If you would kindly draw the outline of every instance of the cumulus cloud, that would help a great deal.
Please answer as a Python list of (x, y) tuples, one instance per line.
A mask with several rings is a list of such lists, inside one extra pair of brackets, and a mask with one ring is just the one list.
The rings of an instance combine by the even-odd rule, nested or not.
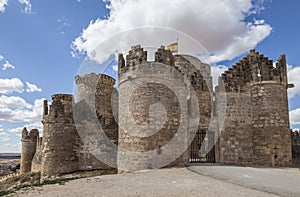
[(218, 84), (218, 80), (219, 76), (222, 76), (220, 75), (226, 71), (229, 68), (224, 65), (219, 65), (217, 66), (211, 66), (211, 73), (213, 85), (213, 87), (216, 87)]
[(299, 125), (300, 123), (300, 108), (293, 110), (289, 112), (290, 117), (290, 121), (292, 125)]
[(4, 132), (0, 132), (0, 142), (5, 142), (10, 140), (9, 135), (8, 133)]
[(20, 3), (24, 5), (25, 6), (23, 10), (21, 11), (27, 14), (30, 14), (32, 10), (32, 6), (30, 0), (18, 0), (19, 2)]
[(292, 98), (296, 96), (300, 96), (300, 77), (299, 79), (300, 73), (300, 67), (288, 65), (288, 79), (289, 83), (295, 84), (294, 85), (295, 87), (291, 89), (288, 89), (288, 94), (289, 98)]
[(9, 141), (9, 134), (3, 131), (3, 128), (1, 124), (0, 126), (0, 142), (4, 142)]
[(26, 92), (30, 93), (33, 92), (40, 92), (43, 90), (35, 85), (28, 82), (26, 82), (26, 87), (27, 85)]
[[(101, 63), (107, 59), (114, 52), (124, 52), (128, 50), (130, 46), (137, 44), (141, 44), (148, 47), (159, 47), (161, 44), (166, 45), (173, 42), (179, 37), (179, 52), (194, 55), (200, 53), (208, 52), (209, 56), (202, 59), (207, 63), (211, 63), (231, 59), (253, 48), (271, 33), (272, 28), (262, 20), (256, 20), (252, 22), (244, 22), (246, 17), (257, 12), (257, 5), (250, 0), (237, 0), (233, 1), (223, 0), (189, 0), (188, 3), (184, 0), (173, 0), (172, 2), (165, 0), (105, 0), (110, 13), (108, 19), (99, 19), (90, 22), (89, 26), (85, 29), (79, 37), (75, 39), (72, 46), (74, 50), (80, 53), (86, 53), (88, 57)], [(105, 43), (111, 36), (125, 31), (130, 31), (121, 36), (107, 43)], [(106, 54), (94, 49), (102, 42), (102, 48), (110, 52)], [(187, 37), (197, 45), (202, 45), (202, 49), (191, 47)], [(140, 27), (161, 27), (160, 30), (148, 28), (144, 32)]]
[(6, 108), (4, 107), (11, 108), (24, 108), (31, 109), (32, 107), (32, 105), (26, 102), (23, 98), (15, 96), (10, 96), (10, 97), (3, 95), (1, 95), (0, 98), (0, 108)]
[(19, 153), (21, 149), (21, 143), (19, 142), (16, 144), (11, 144), (9, 141), (8, 143), (0, 144), (0, 152), (11, 153), (15, 153), (13, 152)]
[(23, 136), (22, 135), (22, 131), (25, 126), (29, 132), (30, 131), (33, 129), (38, 129), (40, 133), (41, 136), (43, 130), (42, 123), (40, 122), (34, 122), (36, 123), (26, 124), (24, 126), (20, 127), (12, 128), (7, 131), (11, 133), (12, 133), (19, 137)]
[[(0, 53), (0, 60), (1, 62), (4, 58)], [(0, 1), (1, 1), (2, 0), (0, 0)]]
[(24, 84), (22, 82), (19, 78), (3, 79), (0, 78), (0, 93), (7, 94), (7, 93), (16, 92), (22, 93), (24, 91), (23, 86), (24, 88)]
[(29, 109), (27, 109), (24, 107), (15, 108), (5, 107), (0, 107), (0, 119), (1, 121), (14, 122), (24, 122), (32, 124), (41, 122), (42, 118), (43, 101), (46, 99), (36, 99), (34, 102), (33, 106)]
[(8, 2), (8, 0), (0, 0), (0, 12), (4, 13), (3, 12), (5, 11), (5, 7), (7, 6)]
[[(2, 70), (13, 69), (15, 69), (15, 67), (7, 61), (2, 65)], [(0, 58), (1, 60), (1, 56)]]

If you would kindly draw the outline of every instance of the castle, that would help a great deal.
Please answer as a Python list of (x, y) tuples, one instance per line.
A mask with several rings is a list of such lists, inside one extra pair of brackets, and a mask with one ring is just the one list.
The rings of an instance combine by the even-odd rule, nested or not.
[(290, 166), (292, 162), (291, 136), (289, 121), (287, 90), (290, 86), (287, 82), (287, 68), (285, 55), (281, 55), (274, 68), (273, 61), (253, 50), (245, 57), (229, 69), (219, 77), (219, 85), (213, 90), (211, 71), (211, 67), (195, 57), (187, 55), (174, 55), (163, 46), (156, 51), (154, 61), (147, 61), (147, 52), (139, 46), (133, 46), (125, 60), (121, 53), (118, 58), (118, 89), (114, 87), (116, 81), (112, 77), (102, 74), (90, 74), (75, 77), (78, 91), (76, 104), (72, 95), (64, 94), (57, 94), (52, 96), (52, 102), (50, 109), (46, 100), (44, 104), (43, 117), (43, 138), (40, 138), (37, 130), (28, 131), (24, 128), (22, 135), (21, 173), (32, 172), (40, 172), (43, 178), (80, 170), (119, 168), (119, 173), (173, 166), (184, 166), (192, 162), (214, 162), (223, 164), (273, 166)]

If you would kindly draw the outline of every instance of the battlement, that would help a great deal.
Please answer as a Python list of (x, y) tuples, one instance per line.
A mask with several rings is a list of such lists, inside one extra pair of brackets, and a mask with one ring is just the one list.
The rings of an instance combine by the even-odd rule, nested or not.
[(26, 140), (25, 139), (27, 140), (36, 141), (39, 136), (39, 131), (37, 129), (33, 129), (29, 132), (28, 132), (26, 127), (24, 127), (22, 131), (22, 140)]
[(254, 50), (250, 50), (250, 53), (248, 54), (242, 59), (226, 71), (221, 75), (221, 79), (223, 80), (226, 92), (234, 92), (243, 91), (246, 84), (255, 83), (259, 83), (265, 81), (278, 83), (286, 85), (287, 81), (286, 60), (285, 55), (281, 55), (278, 60), (275, 68), (273, 65), (273, 60), (270, 60), (262, 54), (260, 54)]
[(63, 121), (67, 121), (65, 120), (68, 119), (68, 121), (72, 121), (72, 107), (74, 102), (73, 95), (69, 94), (56, 94), (52, 95), (52, 103), (49, 108), (50, 108), (48, 112), (48, 104), (46, 100), (44, 103), (44, 114), (43, 121), (44, 123), (47, 121), (57, 121), (57, 118), (60, 118), (62, 122)]
[(291, 134), (292, 144), (295, 145), (300, 146), (300, 131), (292, 131), (291, 129)]
[(173, 55), (171, 51), (170, 50), (166, 50), (164, 46), (161, 46), (157, 51), (156, 53), (155, 51), (155, 62), (159, 62), (163, 63), (167, 65), (174, 66), (175, 64), (175, 60)]
[(59, 100), (64, 101), (73, 102), (73, 95), (69, 94), (56, 94), (52, 95), (52, 100)]
[[(124, 72), (128, 69), (140, 64), (147, 63), (147, 51), (143, 51), (145, 50), (139, 45), (135, 45), (137, 46), (133, 46), (126, 57), (126, 62), (123, 55), (124, 54), (119, 54), (118, 57), (118, 66), (119, 74)], [(175, 59), (171, 51), (170, 50), (166, 50), (164, 46), (161, 46), (155, 53), (155, 62), (158, 62), (172, 66), (176, 65), (175, 64)]]
[(103, 74), (99, 74), (91, 73), (92, 74), (87, 74), (83, 76), (76, 75), (78, 76), (75, 77), (75, 81), (77, 85), (82, 84), (82, 83), (90, 85), (95, 84), (105, 84), (110, 86), (114, 86), (115, 84), (115, 79), (107, 75)]

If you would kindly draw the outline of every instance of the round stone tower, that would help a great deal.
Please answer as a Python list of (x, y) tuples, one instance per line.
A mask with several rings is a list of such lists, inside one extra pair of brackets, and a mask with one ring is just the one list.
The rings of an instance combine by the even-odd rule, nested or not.
[(38, 139), (39, 137), (39, 133), (37, 129), (33, 129), (28, 133), (27, 129), (25, 127), (22, 132), (22, 147), (21, 158), (20, 173), (23, 174), (29, 172), (31, 172), (31, 167), (33, 158), (36, 152), (36, 148)]
[(189, 90), (186, 88), (184, 75), (178, 71), (175, 66), (175, 59), (171, 52), (166, 50), (162, 47), (155, 53), (155, 62), (147, 62), (147, 53), (139, 46), (134, 46), (126, 57), (126, 65), (122, 54), (119, 55), (119, 134), (118, 159), (117, 159), (119, 172), (129, 172), (147, 169), (152, 169), (170, 166), (183, 166), (189, 162), (188, 143), (188, 126), (189, 122), (188, 113), (188, 100)]
[(77, 98), (77, 102), (75, 106), (75, 119), (77, 130), (81, 138), (83, 143), (82, 157), (80, 158), (81, 162), (80, 163), (81, 169), (90, 164), (90, 166), (98, 166), (97, 169), (101, 169), (116, 168), (116, 158), (118, 138), (118, 126), (116, 122), (118, 114), (118, 104), (117, 106), (118, 98), (118, 92), (114, 87), (115, 83), (115, 79), (107, 75), (91, 73), (83, 76), (76, 76), (75, 79), (78, 91)]
[(96, 113), (99, 122), (104, 130), (108, 138), (116, 143), (118, 138), (117, 125), (114, 118), (117, 118), (118, 107), (117, 104), (117, 91), (114, 87), (115, 83), (115, 79), (107, 75), (103, 74), (98, 74), (92, 73), (82, 76), (76, 76), (75, 79), (78, 90), (77, 99), (77, 103), (84, 102), (90, 107), (91, 113), (97, 112)]
[[(255, 163), (260, 165), (275, 166), (290, 166), (292, 161), (291, 150), (290, 130), (288, 105), (287, 88), (288, 87), (287, 80), (287, 70), (285, 56), (281, 55), (279, 58), (275, 68), (273, 68), (273, 62), (268, 60), (261, 55), (258, 59), (259, 60), (266, 63), (262, 66), (255, 68), (258, 70), (253, 77), (254, 78), (254, 82), (251, 88), (251, 92), (253, 105), (253, 148)], [(270, 67), (273, 72), (270, 72)]]
[(72, 108), (73, 100), (73, 96), (68, 94), (56, 94), (52, 96), (52, 103), (50, 107), (49, 113), (45, 112), (43, 119), (44, 131), (42, 150), (43, 157), (42, 158), (41, 173), (42, 179), (48, 177), (60, 174), (72, 172), (78, 170), (78, 151), (80, 143), (79, 137), (77, 133), (73, 118)]

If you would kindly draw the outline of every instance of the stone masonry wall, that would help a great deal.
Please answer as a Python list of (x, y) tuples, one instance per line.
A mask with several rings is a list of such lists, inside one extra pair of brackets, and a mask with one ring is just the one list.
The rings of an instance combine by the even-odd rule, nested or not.
[(252, 113), (251, 109), (252, 105), (251, 100), (249, 94), (230, 92), (232, 93), (227, 93), (227, 108), (226, 112), (224, 128), (220, 136), (220, 163), (230, 164), (243, 165), (251, 164), (253, 161), (253, 152), (252, 148), (253, 144), (251, 139), (253, 138), (252, 125), (251, 116), (252, 118)]
[(296, 165), (300, 165), (300, 132), (298, 131), (291, 131), (292, 147), (292, 151), (293, 163)]
[(42, 157), (42, 137), (38, 138), (36, 147), (36, 151), (31, 164), (31, 172), (39, 172), (41, 171)]

